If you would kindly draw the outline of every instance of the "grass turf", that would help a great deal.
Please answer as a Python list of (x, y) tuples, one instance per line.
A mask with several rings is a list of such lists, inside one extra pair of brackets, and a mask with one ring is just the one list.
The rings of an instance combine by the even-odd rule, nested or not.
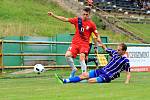
[(0, 36), (8, 36), (12, 35), (13, 36), (20, 35), (39, 36), (53, 36), (57, 33), (67, 33), (72, 32), (73, 29), (69, 23), (64, 23), (57, 20), (54, 20), (54, 18), (50, 18), (47, 13), (48, 11), (52, 11), (57, 14), (64, 16), (69, 17), (73, 16), (73, 14), (68, 12), (64, 10), (59, 6), (55, 3), (50, 0), (1, 0), (0, 3), (1, 7), (0, 8), (0, 23)]
[(38, 75), (34, 73), (22, 75), (11, 75), (8, 73), (3, 76), (8, 77), (13, 77), (14, 78), (0, 79), (0, 90), (1, 97), (0, 95), (0, 100), (149, 100), (150, 96), (149, 94), (150, 88), (150, 73), (146, 72), (132, 73), (132, 77), (131, 82), (130, 84), (124, 84), (125, 73), (121, 74), (121, 78), (115, 80), (110, 83), (101, 84), (95, 83), (97, 84), (81, 83), (72, 83), (61, 85), (55, 78), (54, 73), (58, 73), (64, 76), (64, 77), (68, 77), (70, 71), (66, 70), (53, 70), (45, 72), (39, 75)]

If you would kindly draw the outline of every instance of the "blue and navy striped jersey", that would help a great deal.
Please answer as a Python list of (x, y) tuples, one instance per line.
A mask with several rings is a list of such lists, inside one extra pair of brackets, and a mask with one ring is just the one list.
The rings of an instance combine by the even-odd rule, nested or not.
[(124, 71), (130, 72), (130, 66), (128, 58), (124, 56), (120, 56), (116, 50), (110, 49), (107, 48), (106, 52), (109, 53), (110, 56), (112, 57), (109, 62), (106, 66), (100, 69), (98, 69), (95, 71), (97, 75), (98, 75), (102, 74), (99, 72), (101, 72), (107, 75), (111, 80), (118, 77), (115, 77), (119, 74), (121, 73), (119, 72), (126, 70)]

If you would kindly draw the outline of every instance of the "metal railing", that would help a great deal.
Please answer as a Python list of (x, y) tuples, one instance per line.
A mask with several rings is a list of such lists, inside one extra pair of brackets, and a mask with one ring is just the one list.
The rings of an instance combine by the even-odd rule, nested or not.
[[(6, 68), (30, 68), (34, 66), (15, 66), (11, 67), (5, 66), (3, 64), (3, 57), (6, 56), (63, 56), (66, 54), (51, 53), (3, 53), (3, 44), (5, 43), (9, 43), (24, 44), (60, 44), (65, 45), (65, 44), (67, 45), (71, 43), (72, 42), (59, 42), (43, 41), (26, 41), (10, 40), (0, 40), (0, 67), (1, 69)], [(145, 44), (129, 43), (125, 43), (129, 46), (139, 46), (150, 47), (150, 44)], [(53, 68), (57, 68), (70, 67), (67, 65), (53, 65), (51, 66), (46, 66), (44, 67)], [(110, 45), (115, 46), (119, 44), (120, 43), (103, 43), (108, 46)], [(94, 54), (88, 54), (91, 55), (96, 55)], [(105, 54), (103, 55), (107, 55), (109, 54)], [(91, 66), (93, 65), (88, 65)], [(78, 64), (77, 66), (79, 66)]]

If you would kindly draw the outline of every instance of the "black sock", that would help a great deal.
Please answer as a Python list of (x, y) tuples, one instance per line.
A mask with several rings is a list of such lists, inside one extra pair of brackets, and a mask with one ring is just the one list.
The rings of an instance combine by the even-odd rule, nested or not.
[(88, 62), (96, 61), (95, 60), (95, 58), (88, 58)]

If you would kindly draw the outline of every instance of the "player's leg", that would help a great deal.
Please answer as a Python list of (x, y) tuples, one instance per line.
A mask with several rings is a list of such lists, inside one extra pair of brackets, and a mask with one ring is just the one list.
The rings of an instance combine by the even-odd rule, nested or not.
[(86, 82), (93, 83), (103, 83), (104, 82), (102, 78), (97, 76), (96, 77), (95, 70), (90, 70), (92, 71), (82, 73), (80, 76), (77, 76), (66, 79), (62, 79), (60, 75), (59, 77), (56, 73), (55, 77), (56, 75), (58, 80), (59, 79), (60, 82), (63, 83), (74, 83), (82, 81), (80, 80), (88, 79), (88, 81)]
[(74, 64), (73, 58), (71, 57), (75, 57), (76, 53), (75, 49), (73, 49), (75, 48), (71, 46), (70, 48), (69, 46), (69, 48), (65, 55), (66, 59), (66, 60), (68, 64), (71, 68), (72, 70), (70, 76), (70, 77), (74, 77), (75, 73), (77, 70), (77, 69)]
[(88, 79), (89, 77), (89, 73), (87, 72), (82, 73), (81, 75), (73, 77), (66, 79), (60, 79), (63, 80), (63, 83), (75, 83), (85, 79)]
[(89, 43), (88, 45), (84, 44), (86, 45), (81, 45), (79, 49), (80, 51), (80, 63), (82, 71), (82, 73), (85, 72), (87, 72), (87, 64), (86, 66), (85, 59), (87, 55), (88, 57), (89, 47)]
[(85, 55), (86, 54), (82, 53), (80, 55), (80, 62), (82, 73), (87, 72), (87, 66), (85, 62)]
[(88, 58), (88, 62), (94, 62), (97, 67), (98, 65), (98, 59), (95, 57), (90, 57), (92, 58)]
[(77, 69), (74, 64), (73, 58), (72, 57), (72, 53), (69, 51), (67, 51), (65, 55), (67, 63), (68, 63), (72, 70), (70, 74), (70, 77), (74, 77), (75, 73), (77, 70)]
[[(96, 77), (95, 70), (90, 70), (92, 71), (82, 73), (80, 76), (70, 77), (72, 78), (64, 79), (60, 78), (60, 76), (58, 76), (59, 81), (61, 81), (63, 83), (74, 83), (78, 82), (82, 80), (91, 78), (91, 79), (95, 77)], [(57, 76), (57, 75), (56, 74), (56, 76)], [(91, 83), (91, 82), (90, 81), (90, 83)]]
[[(63, 79), (62, 76), (59, 75), (55, 73), (55, 76), (57, 79), (61, 84), (68, 83), (75, 83), (81, 81), (83, 77), (82, 76), (82, 75), (68, 78), (67, 79)], [(81, 76), (81, 77), (80, 78), (80, 76)]]
[(61, 83), (72, 83), (81, 82), (79, 81), (83, 80), (87, 79), (88, 81), (86, 82), (93, 83), (104, 83), (105, 82), (101, 76), (96, 76), (95, 70), (90, 70), (92, 71), (82, 73), (80, 76), (77, 76), (65, 79), (62, 79), (61, 76), (57, 75), (58, 74), (55, 75), (60, 82)]
[[(98, 65), (98, 59), (95, 57), (88, 58), (88, 56), (87, 56), (86, 56), (85, 60), (86, 66), (88, 62), (94, 62), (97, 67)], [(90, 52), (92, 47), (92, 43), (89, 44), (90, 50), (89, 48), (88, 55), (89, 55)]]
[(95, 77), (97, 78), (92, 78), (88, 79), (88, 82), (91, 83), (103, 83), (104, 82), (103, 78), (99, 77)]
[(98, 76), (96, 76), (95, 70), (91, 70), (89, 73), (89, 74), (88, 78), (89, 76), (88, 82), (91, 83), (103, 83), (104, 81), (102, 77)]
[[(89, 55), (90, 52), (92, 47), (92, 43), (89, 43), (89, 49), (88, 54)], [(88, 62), (88, 56), (86, 56), (85, 59), (86, 66)]]
[(84, 82), (93, 83), (103, 83), (104, 82), (102, 77), (96, 76), (97, 74), (96, 75), (95, 70), (90, 70), (92, 71), (88, 71), (90, 72), (86, 75), (88, 76), (84, 75), (89, 78), (87, 79), (89, 80), (83, 80), (80, 82), (86, 83)]

